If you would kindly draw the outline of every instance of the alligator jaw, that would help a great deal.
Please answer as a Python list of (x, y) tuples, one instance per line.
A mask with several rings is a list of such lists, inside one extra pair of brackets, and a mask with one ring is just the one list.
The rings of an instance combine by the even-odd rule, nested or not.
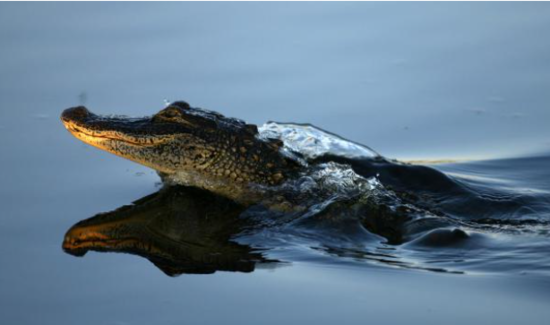
[(83, 106), (80, 106), (67, 109), (61, 114), (61, 120), (68, 131), (78, 139), (90, 145), (162, 172), (169, 173), (174, 171), (160, 164), (154, 159), (155, 155), (154, 150), (167, 142), (173, 141), (176, 136), (158, 129), (152, 122), (152, 118), (148, 117), (141, 118), (107, 117), (100, 116), (93, 113)]
[(61, 119), (67, 130), (76, 137), (84, 142), (105, 149), (100, 144), (108, 140), (118, 141), (137, 146), (150, 146), (160, 144), (172, 138), (169, 134), (164, 136), (133, 133), (137, 128), (136, 126), (143, 128), (150, 123), (150, 118), (131, 119), (123, 118), (109, 118), (100, 116), (92, 113), (86, 108), (82, 106), (67, 109), (61, 114)]

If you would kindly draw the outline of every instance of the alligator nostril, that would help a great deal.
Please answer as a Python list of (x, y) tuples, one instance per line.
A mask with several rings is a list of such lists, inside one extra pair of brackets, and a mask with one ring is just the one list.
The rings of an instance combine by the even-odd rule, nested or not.
[(89, 110), (83, 106), (79, 106), (77, 107), (69, 108), (63, 111), (61, 118), (63, 120), (82, 120), (88, 117), (90, 114)]

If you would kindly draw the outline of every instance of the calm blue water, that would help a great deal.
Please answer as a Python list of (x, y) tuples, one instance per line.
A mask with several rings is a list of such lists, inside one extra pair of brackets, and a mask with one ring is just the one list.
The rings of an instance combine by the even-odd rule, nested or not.
[[(0, 166), (0, 257), (0, 324), (232, 324), (371, 323), (476, 324), (545, 324), (549, 316), (550, 268), (548, 226), (550, 220), (549, 127), (550, 42), (550, 6), (544, 3), (294, 3), (56, 4), (0, 4)], [(158, 177), (151, 170), (81, 144), (67, 133), (57, 117), (64, 108), (81, 104), (100, 114), (150, 115), (163, 107), (165, 100), (179, 99), (260, 125), (268, 120), (311, 123), (351, 140), (368, 145), (387, 157), (401, 159), (476, 159), (480, 161), (433, 166), (453, 182), (408, 168), (402, 174), (390, 168), (380, 170), (382, 183), (404, 186), (424, 198), (420, 201), (452, 218), (443, 228), (430, 223), (399, 245), (388, 245), (381, 236), (306, 222), (286, 227), (262, 229), (237, 236), (238, 245), (264, 248), (264, 257), (280, 263), (256, 263), (254, 272), (217, 272), (213, 274), (170, 277), (146, 259), (136, 255), (90, 252), (80, 259), (65, 253), (60, 246), (67, 230), (76, 222), (116, 209), (159, 190)], [(462, 229), (470, 237), (449, 236), (444, 229)]]

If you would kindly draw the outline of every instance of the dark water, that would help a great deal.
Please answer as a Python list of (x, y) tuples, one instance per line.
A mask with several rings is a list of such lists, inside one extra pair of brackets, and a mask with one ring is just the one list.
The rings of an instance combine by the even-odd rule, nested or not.
[[(550, 262), (550, 179), (548, 147), (548, 86), (550, 82), (549, 5), (543, 4), (346, 4), (132, 4), (0, 4), (0, 241), (0, 324), (220, 324), (340, 323), (507, 324), (545, 324), (549, 318)], [(152, 114), (163, 106), (163, 99), (180, 99), (261, 125), (268, 120), (308, 122), (374, 148), (390, 159), (483, 158), (483, 160), (425, 166), (399, 164), (360, 158), (317, 157), (317, 164), (336, 162), (352, 167), (331, 169), (318, 179), (351, 181), (329, 184), (345, 191), (298, 214), (279, 214), (259, 209), (245, 209), (187, 188), (162, 190), (153, 171), (76, 142), (63, 128), (57, 117), (64, 108), (82, 103), (99, 113)], [(77, 222), (91, 218), (79, 225), (113, 230), (86, 248), (93, 250), (80, 259), (63, 250), (66, 232)], [(379, 205), (354, 206), (354, 181), (370, 187)], [(81, 256), (87, 249), (67, 251)]]

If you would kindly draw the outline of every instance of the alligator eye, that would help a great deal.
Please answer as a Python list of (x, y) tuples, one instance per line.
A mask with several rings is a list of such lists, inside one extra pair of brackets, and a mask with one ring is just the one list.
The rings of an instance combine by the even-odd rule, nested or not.
[(170, 104), (170, 106), (173, 106), (178, 107), (183, 110), (188, 110), (190, 109), (190, 105), (186, 102), (182, 101), (177, 101)]
[(175, 106), (171, 105), (157, 113), (153, 118), (154, 121), (162, 123), (165, 122), (176, 123), (188, 126), (189, 127), (195, 127), (194, 119), (191, 115), (184, 112), (182, 108)]
[(184, 114), (180, 108), (174, 106), (170, 106), (160, 111), (156, 114), (153, 116), (153, 120), (160, 122), (179, 122), (184, 121)]
[(182, 112), (181, 112), (180, 108), (174, 106), (170, 106), (157, 113), (157, 116), (170, 119), (177, 118), (182, 116)]

